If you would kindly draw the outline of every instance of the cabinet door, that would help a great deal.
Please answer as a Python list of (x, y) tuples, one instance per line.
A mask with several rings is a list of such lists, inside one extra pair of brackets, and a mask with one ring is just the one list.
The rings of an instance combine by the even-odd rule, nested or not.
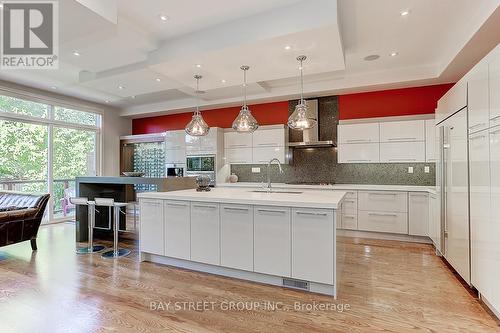
[(487, 297), (488, 300), (497, 311), (500, 311), (500, 289), (498, 286), (498, 276), (500, 276), (500, 243), (498, 235), (500, 235), (500, 151), (500, 126), (490, 129), (490, 159), (491, 181), (491, 207), (490, 222), (488, 230), (489, 240), (487, 250), (487, 255), (488, 267), (490, 267), (488, 284), (491, 288), (491, 296)]
[(490, 236), (491, 231), (490, 220), (490, 155), (490, 148), (488, 130), (469, 135), (469, 164), (470, 208), (471, 262), (471, 283), (482, 293), (486, 296), (489, 294), (487, 276), (491, 274), (488, 263), (488, 259), (489, 255), (488, 250), (489, 242), (494, 241)]
[(488, 73), (488, 63), (483, 61), (475, 66), (468, 75), (468, 103), (469, 125), (468, 129), (469, 133), (472, 133), (486, 129), (489, 127), (489, 106)]
[(196, 154), (200, 152), (200, 137), (192, 136), (185, 134), (185, 138), (186, 152), (188, 154)]
[(225, 149), (225, 160), (226, 164), (252, 164), (253, 160), (253, 149), (254, 148), (251, 147), (247, 148), (235, 148)]
[(361, 143), (372, 143), (379, 142), (379, 123), (360, 123), (358, 124), (354, 124), (338, 125), (338, 142), (342, 144)]
[(185, 149), (186, 143), (185, 138), (186, 134), (184, 130), (176, 130), (174, 131), (169, 131), (165, 132), (165, 147), (167, 150), (184, 149)]
[(425, 162), (425, 142), (387, 142), (380, 144), (380, 162), (385, 163), (402, 163), (421, 162)]
[(254, 147), (252, 151), (252, 158), (254, 164), (259, 164), (268, 163), (271, 159), (276, 158), (282, 163), (287, 163), (286, 159), (285, 148), (283, 147)]
[(232, 268), (253, 271), (253, 212), (253, 207), (248, 205), (235, 205), (223, 204), (221, 208), (221, 265)]
[(186, 153), (185, 149), (168, 149), (166, 150), (165, 151), (165, 163), (168, 164), (186, 164)]
[(490, 60), (489, 65), (489, 88), (490, 110), (490, 127), (500, 125), (500, 46), (497, 46)]
[(380, 142), (404, 142), (425, 141), (425, 120), (413, 120), (411, 121), (385, 122), (380, 123)]
[(436, 162), (437, 158), (436, 149), (436, 132), (435, 121), (434, 119), (430, 119), (425, 121), (425, 143), (426, 159), (425, 157), (426, 162)]
[(165, 255), (171, 257), (189, 260), (190, 258), (190, 236), (190, 203), (181, 201), (165, 201), (164, 211), (165, 229)]
[(292, 208), (292, 278), (306, 280), (321, 283), (330, 284), (334, 284), (334, 270), (335, 252), (334, 243), (335, 231), (334, 210)]
[(353, 230), (358, 230), (358, 217), (357, 213), (355, 214), (342, 214), (342, 221), (341, 225), (342, 229)]
[(284, 128), (279, 128), (275, 129), (260, 129), (256, 130), (253, 134), (253, 147), (283, 147), (285, 144), (285, 132)]
[(252, 140), (253, 134), (251, 133), (226, 132), (225, 132), (224, 135), (224, 146), (226, 149), (247, 148), (251, 148), (252, 146)]
[(338, 163), (377, 163), (380, 161), (379, 150), (379, 143), (370, 143), (368, 144), (343, 144), (339, 145), (338, 150)]
[(440, 206), (439, 202), (438, 195), (434, 194), (429, 194), (429, 200), (430, 204), (429, 205), (430, 209), (429, 216), (429, 226), (428, 228), (429, 232), (429, 236), (433, 242), (434, 245), (440, 252), (441, 248), (441, 217)]
[(456, 83), (438, 102), (438, 106), (436, 112), (436, 121), (440, 122), (450, 116), (454, 113), (458, 111), (467, 106), (467, 82), (465, 78), (463, 78)]
[(204, 263), (216, 265), (220, 265), (220, 231), (219, 208), (219, 204), (212, 203), (191, 202), (191, 260)]
[(358, 214), (358, 230), (381, 232), (403, 234), (408, 234), (407, 213), (395, 212), (366, 211), (365, 211), (360, 211)]
[(140, 251), (160, 255), (164, 255), (164, 225), (163, 202), (162, 200), (152, 199), (139, 199), (140, 211), (140, 231), (139, 235)]
[(409, 218), (409, 234), (417, 236), (429, 236), (429, 232), (428, 228), (429, 224), (429, 197), (428, 193), (416, 192), (409, 192), (409, 210), (408, 214)]
[(204, 154), (213, 154), (217, 153), (218, 133), (219, 128), (211, 128), (208, 134), (205, 136), (200, 137), (200, 152)]
[(290, 209), (286, 207), (276, 207), (256, 206), (254, 209), (254, 271), (256, 272), (286, 277), (291, 277), (291, 218)]

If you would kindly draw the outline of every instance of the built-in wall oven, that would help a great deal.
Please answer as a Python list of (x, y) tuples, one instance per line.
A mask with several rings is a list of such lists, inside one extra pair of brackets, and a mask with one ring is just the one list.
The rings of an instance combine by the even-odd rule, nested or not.
[(186, 163), (186, 176), (192, 176), (205, 175), (210, 178), (210, 186), (215, 186), (216, 182), (216, 155), (197, 155), (195, 156), (187, 156)]

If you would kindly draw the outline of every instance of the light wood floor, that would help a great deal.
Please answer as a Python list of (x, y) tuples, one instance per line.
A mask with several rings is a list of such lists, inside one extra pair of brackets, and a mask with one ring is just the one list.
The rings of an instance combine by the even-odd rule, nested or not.
[[(454, 276), (441, 259), (435, 256), (430, 246), (394, 242), (347, 238), (338, 239), (338, 258), (339, 298), (335, 301), (329, 297), (182, 270), (149, 263), (138, 263), (136, 251), (130, 257), (117, 260), (106, 260), (97, 255), (74, 255), (74, 225), (65, 223), (40, 229), (37, 252), (32, 253), (28, 242), (0, 248), (0, 333), (19, 332), (239, 332), (500, 332), (498, 324), (469, 291)], [(151, 302), (189, 302), (204, 301), (214, 302), (215, 310), (198, 311), (167, 309), (163, 311), (150, 309)], [(232, 302), (278, 302), (280, 309), (275, 311), (264, 309), (223, 311)], [(346, 311), (294, 309), (295, 301), (305, 306), (313, 303), (350, 305)], [(134, 247), (133, 242), (126, 246)]]

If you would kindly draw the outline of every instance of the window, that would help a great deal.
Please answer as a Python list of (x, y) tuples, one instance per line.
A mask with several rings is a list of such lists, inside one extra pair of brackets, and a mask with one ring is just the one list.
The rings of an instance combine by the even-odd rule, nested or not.
[(99, 146), (101, 114), (41, 103), (0, 95), (0, 190), (15, 190), (29, 192), (43, 192), (52, 194), (47, 213), (46, 220), (52, 221), (62, 218), (70, 218), (74, 216), (74, 206), (69, 202), (69, 198), (75, 195), (75, 177), (82, 176), (92, 176), (98, 174)]

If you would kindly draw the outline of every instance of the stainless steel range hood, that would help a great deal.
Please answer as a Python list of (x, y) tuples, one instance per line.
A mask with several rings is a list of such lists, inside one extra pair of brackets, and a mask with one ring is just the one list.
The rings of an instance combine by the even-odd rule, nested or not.
[(319, 140), (319, 132), (321, 124), (318, 115), (318, 100), (306, 100), (307, 104), (309, 108), (309, 113), (316, 119), (318, 119), (318, 121), (314, 127), (310, 129), (301, 131), (289, 129), (289, 138), (288, 147), (298, 149), (303, 148), (324, 148), (335, 147), (336, 145), (334, 138), (327, 140)]

